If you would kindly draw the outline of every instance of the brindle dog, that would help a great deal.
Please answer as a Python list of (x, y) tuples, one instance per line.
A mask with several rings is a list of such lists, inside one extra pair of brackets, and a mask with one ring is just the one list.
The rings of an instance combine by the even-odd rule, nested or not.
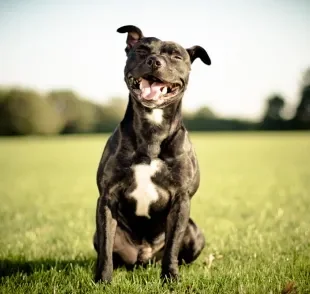
[(190, 217), (190, 202), (199, 187), (200, 175), (196, 155), (182, 120), (181, 107), (182, 99), (188, 83), (191, 65), (197, 57), (210, 66), (211, 61), (206, 51), (200, 45), (185, 49), (177, 43), (165, 41), (152, 37), (144, 37), (139, 28), (129, 25), (118, 29), (118, 33), (128, 33), (126, 50), (127, 60), (124, 71), (124, 78), (129, 90), (129, 99), (126, 111), (123, 119), (107, 142), (97, 171), (97, 183), (99, 191), (96, 214), (96, 232), (94, 236), (94, 246), (97, 252), (97, 259), (95, 281), (111, 281), (113, 268), (121, 265), (130, 266), (145, 264), (151, 260), (162, 260), (161, 278), (178, 278), (178, 267), (182, 262), (191, 263), (198, 257), (205, 245), (205, 236)]

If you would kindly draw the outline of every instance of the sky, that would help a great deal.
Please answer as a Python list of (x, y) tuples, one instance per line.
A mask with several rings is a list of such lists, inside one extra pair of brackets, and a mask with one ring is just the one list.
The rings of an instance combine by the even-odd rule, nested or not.
[(184, 108), (193, 109), (205, 105), (221, 116), (252, 118), (259, 118), (263, 112), (266, 98), (273, 93), (282, 94), (289, 106), (295, 106), (299, 98), (300, 85), (303, 71), (310, 65), (310, 0), (232, 0), (150, 1), (58, 0), (0, 0), (0, 85), (15, 85), (33, 88), (44, 93), (51, 89), (70, 88), (82, 96), (98, 102), (103, 102), (114, 96), (127, 98), (128, 92), (123, 79), (123, 71), (126, 59), (124, 48), (126, 35), (117, 33), (117, 28), (124, 25), (136, 25), (142, 30), (145, 36), (152, 36), (169, 41), (174, 41), (186, 48), (195, 45), (204, 46), (212, 61), (212, 66), (205, 65), (197, 58), (193, 64), (188, 89), (184, 97)]

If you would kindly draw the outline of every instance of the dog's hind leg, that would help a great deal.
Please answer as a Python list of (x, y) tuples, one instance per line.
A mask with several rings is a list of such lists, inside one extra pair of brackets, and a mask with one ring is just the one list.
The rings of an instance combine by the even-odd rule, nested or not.
[(205, 238), (202, 232), (194, 222), (192, 219), (189, 219), (188, 226), (187, 226), (183, 240), (182, 246), (179, 253), (178, 259), (180, 265), (184, 262), (186, 263), (190, 263), (197, 259), (200, 254), (205, 246)]
[(128, 269), (133, 269), (135, 264), (137, 263), (138, 256), (138, 252), (139, 252), (138, 248), (132, 241), (129, 235), (119, 227), (117, 227), (114, 241), (113, 254), (113, 262), (115, 266), (115, 268), (118, 267), (124, 266)]

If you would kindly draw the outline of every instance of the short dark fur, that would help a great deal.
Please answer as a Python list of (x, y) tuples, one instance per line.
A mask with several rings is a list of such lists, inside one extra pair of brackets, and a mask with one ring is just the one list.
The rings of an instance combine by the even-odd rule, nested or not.
[[(94, 236), (94, 246), (98, 254), (95, 275), (95, 281), (111, 281), (113, 269), (117, 266), (124, 265), (129, 267), (138, 264), (145, 264), (151, 259), (162, 260), (162, 278), (178, 278), (178, 265), (183, 262), (190, 263), (198, 257), (205, 245), (205, 239), (201, 231), (190, 217), (190, 200), (198, 189), (200, 178), (198, 163), (195, 153), (182, 120), (181, 107), (182, 99), (188, 83), (191, 64), (196, 58), (200, 58), (205, 64), (210, 65), (211, 61), (207, 53), (202, 47), (198, 46), (186, 49), (173, 42), (165, 42), (155, 38), (145, 38), (140, 29), (134, 26), (125, 26), (116, 30), (121, 33), (128, 33), (126, 50), (127, 60), (124, 72), (126, 83), (130, 92), (127, 109), (123, 119), (106, 144), (97, 172), (97, 183), (100, 195), (97, 202), (96, 219), (96, 232)], [(149, 206), (149, 217), (135, 215), (136, 202), (129, 194), (137, 187), (132, 167), (138, 164), (150, 164), (153, 160), (160, 162), (160, 170), (152, 178), (158, 194), (158, 200)], [(152, 76), (176, 86), (177, 91), (170, 97), (161, 99), (157, 101), (141, 100), (133, 86), (135, 79)], [(162, 109), (163, 113), (162, 121), (159, 125), (145, 118), (156, 108)]]

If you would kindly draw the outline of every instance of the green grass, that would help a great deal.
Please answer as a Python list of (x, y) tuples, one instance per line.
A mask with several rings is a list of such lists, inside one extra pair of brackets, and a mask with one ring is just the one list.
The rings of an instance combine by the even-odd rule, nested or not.
[[(92, 237), (95, 226), (95, 207), (98, 194), (95, 182), (96, 169), (106, 140), (105, 136), (46, 138), (12, 138), (0, 139), (0, 293), (239, 293), (279, 293), (288, 283), (293, 282), (299, 293), (310, 293), (310, 133), (232, 134), (191, 134), (197, 151), (201, 168), (201, 187), (192, 202), (191, 215), (207, 236), (208, 245), (195, 263), (180, 269), (181, 281), (175, 284), (162, 286), (159, 278), (160, 266), (151, 265), (145, 269), (137, 269), (131, 272), (120, 269), (115, 271), (112, 284), (107, 286), (93, 284), (93, 273), (95, 254), (92, 245)], [(215, 258), (211, 266), (208, 262), (211, 253)]]

